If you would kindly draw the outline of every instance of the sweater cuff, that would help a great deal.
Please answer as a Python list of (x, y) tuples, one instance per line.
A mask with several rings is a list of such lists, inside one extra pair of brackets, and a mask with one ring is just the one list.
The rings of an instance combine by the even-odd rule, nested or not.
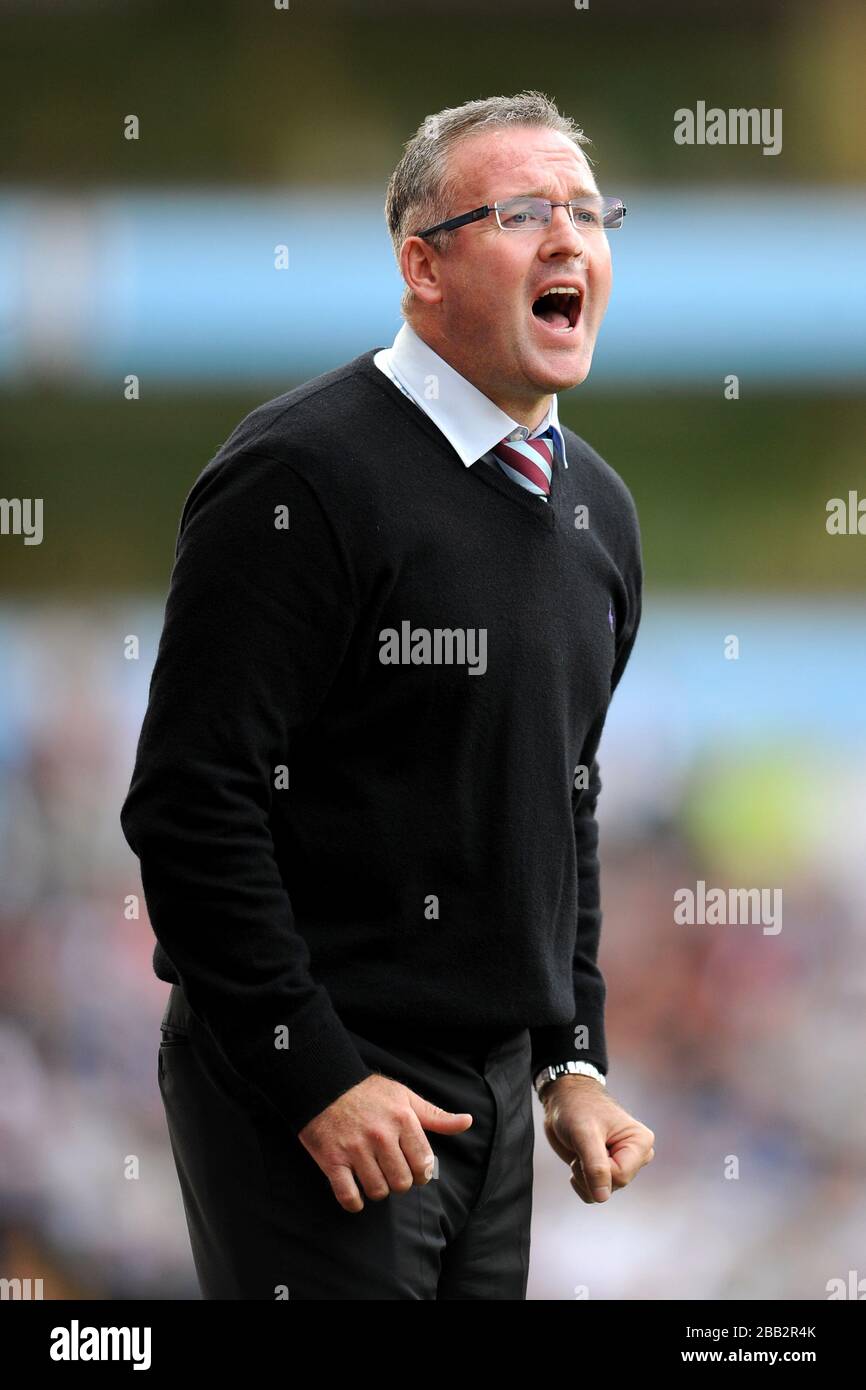
[(544, 1067), (557, 1064), (567, 1059), (589, 1062), (604, 1076), (608, 1070), (608, 1060), (602, 1020), (598, 1019), (595, 1026), (589, 1028), (590, 1045), (583, 1049), (575, 1049), (575, 1024), (530, 1028), (532, 1077), (535, 1078)]
[(361, 1056), (350, 1035), (332, 1010), (326, 1009), (321, 1025), (315, 1027), (300, 1043), (274, 1055), (279, 1059), (266, 1092), (295, 1135), (312, 1119), (348, 1090), (374, 1073)]

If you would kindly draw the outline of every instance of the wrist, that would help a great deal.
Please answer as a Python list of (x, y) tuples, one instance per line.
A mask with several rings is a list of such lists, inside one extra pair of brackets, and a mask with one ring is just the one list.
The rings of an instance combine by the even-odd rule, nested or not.
[(591, 1087), (600, 1090), (604, 1090), (604, 1083), (597, 1078), (587, 1075), (565, 1074), (554, 1079), (543, 1082), (538, 1089), (539, 1097), (543, 1104), (554, 1096), (560, 1095), (568, 1089)]

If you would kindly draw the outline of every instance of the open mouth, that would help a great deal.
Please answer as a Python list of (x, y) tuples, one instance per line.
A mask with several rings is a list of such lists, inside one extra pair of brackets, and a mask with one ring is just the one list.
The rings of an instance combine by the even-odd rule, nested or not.
[(580, 316), (582, 304), (582, 298), (579, 290), (565, 286), (552, 288), (537, 298), (532, 305), (533, 316), (540, 322), (556, 333), (563, 334), (574, 332)]

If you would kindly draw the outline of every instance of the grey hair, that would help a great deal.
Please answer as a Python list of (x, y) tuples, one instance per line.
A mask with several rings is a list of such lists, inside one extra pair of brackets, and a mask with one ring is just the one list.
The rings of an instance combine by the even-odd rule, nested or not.
[[(461, 211), (453, 207), (458, 182), (450, 168), (450, 155), (460, 140), (486, 129), (516, 127), (540, 127), (561, 132), (580, 146), (591, 143), (580, 126), (560, 112), (554, 103), (540, 91), (526, 90), (512, 96), (497, 96), (470, 101), (427, 117), (405, 145), (403, 153), (388, 183), (384, 211), (398, 266), (402, 244), (406, 238)], [(457, 234), (456, 230), (433, 233), (427, 240), (441, 253)], [(406, 285), (401, 301), (400, 310), (407, 318), (415, 306), (415, 293)]]

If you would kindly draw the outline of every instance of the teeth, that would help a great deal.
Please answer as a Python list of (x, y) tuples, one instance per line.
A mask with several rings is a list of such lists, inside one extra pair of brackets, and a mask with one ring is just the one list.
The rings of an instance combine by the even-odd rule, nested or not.
[(580, 296), (580, 291), (574, 287), (561, 286), (559, 287), (553, 287), (545, 291), (540, 297), (556, 294), (575, 295)]

